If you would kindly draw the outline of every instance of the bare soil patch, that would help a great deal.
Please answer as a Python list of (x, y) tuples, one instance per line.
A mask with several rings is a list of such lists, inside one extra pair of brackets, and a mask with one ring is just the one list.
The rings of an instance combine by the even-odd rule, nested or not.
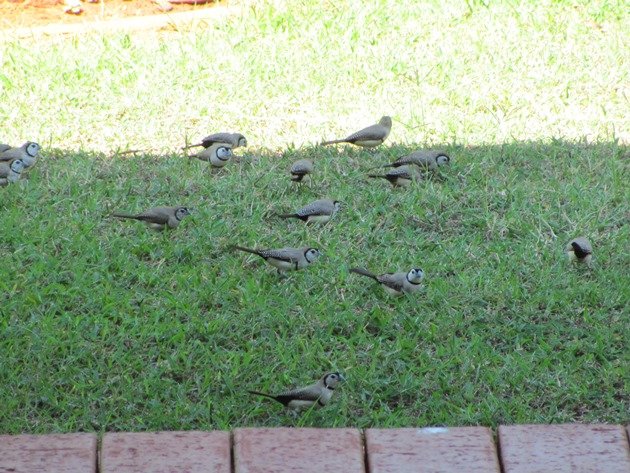
[[(66, 5), (63, 0), (27, 0), (23, 1), (7, 0), (0, 0), (0, 30), (37, 27), (52, 24), (83, 24), (98, 21), (112, 20), (158, 14), (168, 14), (151, 0), (102, 0), (92, 3), (87, 1), (81, 2), (82, 13), (77, 15), (64, 12)], [(180, 3), (172, 4), (173, 9), (168, 13), (173, 13), (205, 8), (215, 4), (211, 2), (205, 4), (200, 1), (196, 4), (186, 4)]]

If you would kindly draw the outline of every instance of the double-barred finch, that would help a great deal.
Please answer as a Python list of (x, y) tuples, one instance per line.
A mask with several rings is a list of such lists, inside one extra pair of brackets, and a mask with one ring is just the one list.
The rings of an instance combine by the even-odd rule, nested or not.
[(20, 178), (23, 171), (25, 167), (23, 161), (19, 159), (15, 159), (9, 162), (0, 162), (0, 186), (5, 186), (10, 183), (17, 182)]
[(445, 153), (441, 151), (429, 150), (420, 150), (399, 158), (392, 163), (384, 166), (385, 167), (392, 167), (394, 168), (406, 165), (415, 165), (421, 168), (433, 171), (437, 170), (440, 166), (450, 165), (450, 157)]
[(2, 143), (0, 143), (0, 153), (1, 153), (12, 148), (12, 146)]
[(350, 272), (365, 276), (378, 282), (385, 290), (389, 295), (400, 296), (413, 293), (419, 290), (425, 274), (421, 268), (413, 268), (407, 272), (386, 273), (380, 275), (376, 275), (362, 268), (352, 268)]
[(308, 159), (300, 159), (292, 164), (290, 171), (291, 175), (291, 180), (295, 182), (302, 182), (304, 177), (311, 174), (314, 168), (314, 165), (312, 161)]
[(212, 167), (219, 168), (225, 166), (233, 156), (232, 149), (229, 144), (223, 143), (214, 143), (209, 147), (198, 153), (190, 156), (192, 158), (196, 158), (210, 163)]
[(348, 143), (367, 148), (377, 146), (383, 143), (389, 135), (392, 125), (392, 119), (388, 116), (383, 116), (378, 123), (360, 130), (343, 139), (332, 140), (323, 142), (322, 145), (326, 145), (340, 143)]
[(590, 267), (592, 260), (592, 255), (593, 251), (592, 246), (588, 239), (584, 237), (577, 237), (569, 242), (566, 248), (567, 254), (570, 260), (580, 263), (584, 263)]
[(294, 213), (284, 214), (277, 215), (281, 218), (294, 218), (299, 219), (307, 223), (327, 223), (336, 213), (340, 208), (340, 202), (327, 199), (320, 199), (322, 200), (317, 200), (298, 210)]
[(0, 153), (0, 161), (11, 161), (14, 159), (19, 159), (23, 161), (25, 169), (34, 165), (37, 159), (38, 154), (41, 148), (39, 144), (34, 142), (26, 142), (20, 147), (10, 148)]
[(323, 408), (330, 401), (337, 386), (346, 379), (338, 372), (334, 372), (325, 374), (314, 384), (301, 388), (299, 388), (275, 395), (254, 391), (247, 391), (251, 394), (262, 396), (272, 399), (280, 403), (287, 408), (297, 410), (310, 408), (316, 405)]
[(265, 261), (276, 268), (280, 274), (282, 272), (302, 269), (313, 263), (317, 258), (321, 256), (321, 252), (317, 249), (309, 247), (295, 248), (267, 249), (263, 250), (251, 249), (235, 245), (232, 248), (245, 252), (257, 255), (264, 259)]
[(399, 167), (394, 168), (383, 175), (371, 174), (367, 177), (374, 178), (382, 178), (387, 180), (395, 187), (407, 187), (415, 180), (420, 180), (422, 177), (417, 167), (412, 165), (404, 165)]
[(234, 149), (247, 146), (247, 141), (243, 134), (237, 133), (227, 133), (223, 132), (209, 135), (207, 137), (203, 138), (201, 142), (196, 144), (191, 145), (181, 148), (185, 150), (190, 148), (195, 147), (203, 146), (204, 148), (208, 148), (214, 144), (219, 143), (223, 143), (228, 144)]
[(130, 214), (116, 213), (112, 214), (114, 217), (126, 219), (132, 219), (141, 221), (154, 230), (164, 230), (167, 228), (173, 229), (177, 227), (183, 218), (190, 215), (191, 211), (185, 207), (177, 206), (179, 207), (157, 207), (149, 209), (142, 213), (134, 215)]

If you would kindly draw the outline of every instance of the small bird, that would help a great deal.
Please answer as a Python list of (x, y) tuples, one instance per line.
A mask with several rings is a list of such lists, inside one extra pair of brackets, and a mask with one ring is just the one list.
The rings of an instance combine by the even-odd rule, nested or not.
[(386, 273), (380, 275), (376, 275), (362, 268), (352, 268), (350, 272), (371, 278), (381, 284), (387, 293), (394, 296), (400, 296), (413, 293), (419, 290), (424, 276), (424, 271), (420, 268), (413, 268), (407, 272)]
[(208, 148), (214, 144), (219, 143), (223, 143), (231, 145), (231, 148), (235, 149), (239, 147), (247, 147), (247, 141), (243, 134), (237, 133), (230, 133), (222, 132), (209, 135), (202, 139), (200, 143), (189, 145), (181, 149), (185, 150), (190, 148), (195, 147), (203, 146), (204, 148)]
[(233, 156), (232, 149), (229, 144), (223, 143), (216, 143), (198, 153), (190, 156), (210, 163), (213, 168), (221, 168), (227, 164)]
[(418, 180), (422, 178), (422, 176), (419, 172), (416, 166), (408, 165), (398, 167), (394, 168), (383, 175), (371, 174), (367, 177), (374, 178), (383, 178), (387, 180), (395, 187), (408, 187), (414, 180)]
[(326, 145), (340, 143), (348, 143), (367, 148), (375, 147), (383, 143), (389, 135), (392, 125), (391, 117), (387, 116), (383, 116), (378, 123), (360, 130), (343, 139), (324, 141), (321, 145)]
[(396, 168), (405, 165), (415, 165), (421, 168), (428, 169), (434, 171), (440, 167), (450, 164), (450, 157), (445, 153), (441, 151), (425, 150), (420, 150), (399, 158), (392, 163), (384, 166), (385, 167), (391, 167)]
[(12, 146), (2, 143), (0, 143), (0, 153), (1, 153), (12, 148)]
[(302, 182), (304, 177), (311, 174), (314, 168), (314, 165), (312, 161), (308, 159), (300, 159), (292, 164), (290, 171), (291, 175), (291, 180), (295, 182)]
[(167, 228), (174, 229), (179, 225), (182, 219), (191, 213), (190, 209), (183, 207), (155, 207), (136, 215), (117, 213), (112, 214), (114, 217), (126, 219), (133, 219), (143, 221), (146, 225), (155, 230), (164, 230)]
[(26, 142), (20, 147), (11, 148), (0, 153), (0, 161), (10, 161), (14, 159), (22, 159), (25, 168), (29, 168), (35, 164), (38, 154), (41, 148), (39, 144), (34, 142)]
[(592, 246), (588, 239), (584, 237), (577, 237), (570, 241), (566, 248), (566, 251), (569, 258), (572, 261), (580, 263), (584, 263), (588, 266), (590, 266), (592, 259), (592, 255), (593, 251)]
[(340, 202), (327, 199), (321, 199), (315, 201), (296, 211), (295, 213), (283, 214), (277, 215), (281, 218), (296, 218), (308, 223), (326, 223), (331, 219), (340, 208)]
[(346, 380), (340, 372), (326, 373), (315, 383), (306, 387), (294, 389), (280, 394), (274, 395), (264, 393), (256, 391), (248, 391), (250, 394), (262, 396), (272, 399), (280, 403), (287, 408), (295, 410), (311, 408), (316, 405), (323, 407), (331, 400), (334, 390), (339, 384)]
[(22, 160), (18, 159), (15, 159), (9, 162), (0, 162), (0, 186), (4, 187), (10, 183), (16, 182), (20, 179), (22, 172), (24, 169), (24, 164)]
[(302, 269), (314, 262), (317, 258), (321, 256), (321, 252), (317, 249), (309, 247), (297, 248), (266, 249), (262, 250), (251, 249), (235, 245), (232, 245), (234, 249), (258, 255), (271, 265), (277, 268), (279, 275), (286, 271)]

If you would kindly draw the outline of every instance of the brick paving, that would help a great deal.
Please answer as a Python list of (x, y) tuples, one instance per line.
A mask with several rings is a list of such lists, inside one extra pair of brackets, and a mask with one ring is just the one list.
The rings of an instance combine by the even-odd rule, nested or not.
[(490, 429), (482, 427), (443, 427), (359, 430), (355, 429), (273, 428), (238, 428), (232, 433), (219, 431), (207, 432), (104, 433), (100, 446), (96, 434), (0, 435), (0, 473), (232, 473), (334, 472), (339, 473), (548, 473), (630, 473), (630, 426), (594, 424), (500, 426), (495, 439)]

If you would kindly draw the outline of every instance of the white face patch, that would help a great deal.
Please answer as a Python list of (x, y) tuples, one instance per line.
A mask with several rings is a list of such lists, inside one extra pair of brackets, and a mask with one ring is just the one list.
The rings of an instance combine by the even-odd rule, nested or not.
[(17, 173), (21, 173), (21, 172), (24, 168), (24, 164), (22, 160), (17, 160), (13, 161), (10, 167), (13, 172)]
[(232, 154), (232, 152), (230, 148), (224, 147), (219, 147), (217, 150), (217, 156), (221, 159), (225, 159), (229, 158)]
[(28, 155), (33, 157), (36, 156), (40, 148), (40, 146), (36, 143), (31, 143), (27, 146), (26, 151)]
[(437, 162), (438, 166), (449, 164), (450, 160), (448, 156), (442, 155), (441, 155), (437, 157)]

